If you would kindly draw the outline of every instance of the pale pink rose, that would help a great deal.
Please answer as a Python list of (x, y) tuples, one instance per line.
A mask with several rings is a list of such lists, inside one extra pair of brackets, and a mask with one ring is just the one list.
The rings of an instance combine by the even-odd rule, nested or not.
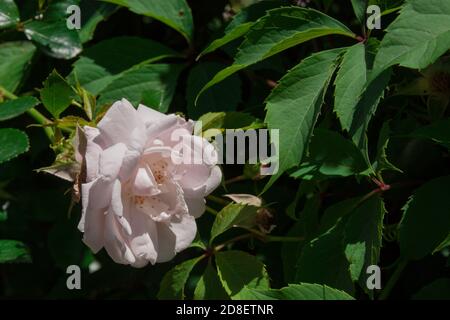
[[(202, 138), (192, 135), (194, 122), (185, 120), (173, 114), (166, 115), (142, 105), (135, 109), (126, 99), (113, 104), (96, 128), (85, 126), (82, 133), (85, 146), (77, 152), (77, 159), (85, 165), (85, 180), (81, 187), (82, 203), (83, 210), (79, 228), (84, 234), (83, 240), (96, 254), (103, 246), (115, 262), (140, 267), (170, 260), (179, 252), (187, 248), (193, 242), (197, 229), (195, 220), (205, 211), (205, 197), (217, 187), (221, 180), (221, 172), (210, 149), (212, 145)], [(188, 140), (195, 146), (184, 150), (203, 150), (208, 149), (210, 158), (200, 164), (185, 164), (175, 161), (180, 156), (180, 140), (173, 141), (174, 134), (189, 139), (181, 139), (185, 145)]]

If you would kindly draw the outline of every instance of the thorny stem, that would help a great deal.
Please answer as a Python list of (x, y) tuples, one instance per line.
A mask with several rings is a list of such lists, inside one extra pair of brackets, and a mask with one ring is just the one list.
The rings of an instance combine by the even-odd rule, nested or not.
[[(34, 108), (30, 108), (32, 109), (27, 110), (27, 113), (35, 120), (40, 124), (43, 125), (43, 128), (47, 136), (52, 143), (54, 139), (54, 133), (53, 131), (50, 127), (44, 126), (52, 122), (48, 119), (42, 114), (37, 110)], [(15, 100), (19, 97), (17, 96), (3, 87), (0, 86), (0, 95), (5, 97), (11, 100)]]

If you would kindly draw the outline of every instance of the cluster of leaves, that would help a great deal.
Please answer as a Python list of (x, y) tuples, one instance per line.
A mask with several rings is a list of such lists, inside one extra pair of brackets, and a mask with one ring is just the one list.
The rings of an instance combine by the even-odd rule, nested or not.
[[(33, 1), (3, 0), (0, 5), (0, 120), (6, 127), (0, 129), (0, 239), (0, 269), (6, 280), (0, 287), (6, 296), (19, 296), (196, 299), (374, 299), (392, 297), (441, 298), (450, 297), (448, 273), (450, 236), (450, 121), (448, 108), (450, 93), (450, 3), (446, 0), (353, 0), (349, 1), (315, 0), (307, 8), (288, 0), (241, 1), (129, 0), (40, 0)], [(199, 233), (191, 248), (177, 256), (173, 262), (137, 270), (113, 264), (104, 252), (95, 256), (82, 244), (76, 226), (79, 214), (66, 214), (70, 200), (62, 195), (69, 186), (34, 170), (40, 168), (54, 173), (74, 162), (70, 142), (78, 125), (96, 125), (112, 102), (126, 97), (136, 107), (140, 102), (162, 112), (176, 112), (203, 121), (203, 129), (266, 128), (279, 130), (279, 171), (266, 179), (259, 175), (259, 165), (223, 166), (225, 182), (208, 200), (208, 213), (198, 220)], [(83, 268), (83, 290), (75, 292), (65, 289), (65, 268), (72, 263)], [(366, 7), (377, 4), (381, 9), (382, 30), (366, 29)], [(367, 288), (368, 266), (382, 266), (382, 291)], [(81, 7), (82, 29), (70, 30), (66, 24), (71, 4)], [(242, 197), (221, 198), (224, 193), (257, 195), (264, 200), (242, 205)]]

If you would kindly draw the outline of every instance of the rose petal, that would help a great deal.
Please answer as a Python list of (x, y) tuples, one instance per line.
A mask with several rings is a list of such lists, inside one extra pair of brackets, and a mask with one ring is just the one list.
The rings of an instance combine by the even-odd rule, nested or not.
[(105, 217), (104, 240), (104, 246), (106, 250), (110, 256), (116, 263), (125, 264), (133, 264), (136, 260), (129, 246), (122, 235), (119, 228), (116, 220), (116, 216), (110, 211)]

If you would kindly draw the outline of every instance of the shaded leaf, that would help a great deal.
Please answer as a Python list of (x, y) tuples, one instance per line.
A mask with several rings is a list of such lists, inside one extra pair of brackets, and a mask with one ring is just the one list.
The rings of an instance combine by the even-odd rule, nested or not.
[(189, 42), (192, 40), (194, 27), (191, 10), (185, 0), (170, 0), (156, 1), (134, 0), (102, 0), (104, 1), (127, 7), (132, 11), (138, 14), (148, 16), (160, 21), (165, 24), (181, 33)]
[(10, 119), (18, 116), (39, 104), (39, 100), (33, 97), (29, 96), (24, 96), (26, 97), (21, 97), (17, 99), (7, 101), (7, 102), (0, 103), (0, 121)]
[(281, 300), (354, 300), (354, 298), (343, 291), (329, 287), (325, 285), (305, 283), (301, 283), (299, 284), (290, 284), (286, 287), (276, 290), (269, 290), (247, 289), (243, 290), (240, 295), (240, 298), (246, 300), (274, 300), (272, 299)]
[(31, 64), (36, 48), (30, 41), (16, 41), (14, 42), (7, 42), (0, 45), (0, 85), (9, 91), (15, 92), (25, 77), (28, 68)]
[[(195, 98), (200, 90), (216, 72), (220, 70), (223, 66), (222, 64), (214, 62), (207, 62), (198, 64), (192, 68), (189, 74), (186, 91), (187, 107), (189, 118), (193, 119), (197, 119), (202, 115), (208, 112), (221, 111), (232, 111), (236, 110), (237, 106), (241, 99), (241, 79), (236, 75), (234, 75), (224, 81), (206, 92), (201, 96), (195, 106), (194, 104)], [(233, 91), (233, 95), (229, 93)]]
[(0, 263), (31, 263), (31, 257), (28, 249), (25, 244), (19, 241), (13, 240), (0, 240)]
[(29, 147), (29, 143), (27, 135), (23, 132), (19, 130), (10, 128), (0, 129), (0, 163), (4, 162), (16, 157), (24, 152), (28, 151)]
[(72, 72), (68, 77), (70, 83), (74, 84), (78, 83), (84, 88), (92, 94), (97, 95), (113, 81), (119, 77), (122, 73), (138, 65), (157, 61), (166, 57), (177, 57), (179, 54), (167, 47), (153, 40), (126, 36), (128, 37), (118, 37), (105, 40), (85, 50), (82, 56), (74, 63)]
[(176, 266), (168, 272), (167, 272), (162, 280), (160, 285), (160, 289), (158, 293), (158, 299), (163, 300), (174, 300), (172, 299), (182, 300), (185, 298), (184, 289), (186, 283), (193, 268), (203, 257), (198, 257), (193, 259), (188, 260)]
[(44, 87), (41, 89), (40, 93), (41, 101), (48, 111), (52, 114), (54, 118), (59, 118), (60, 114), (70, 105), (75, 96), (75, 93), (69, 84), (54, 70), (43, 83)]
[(178, 75), (184, 67), (184, 65), (174, 64), (152, 64), (140, 66), (123, 73), (100, 92), (100, 97), (97, 103), (98, 108), (99, 107), (109, 104), (126, 97), (131, 103), (136, 106), (140, 103), (144, 104), (161, 112), (167, 112), (173, 96), (177, 82)]
[(253, 256), (241, 251), (225, 251), (216, 253), (216, 261), (219, 277), (225, 290), (230, 295), (232, 299), (238, 298), (241, 291), (245, 288), (269, 289), (269, 280), (267, 272), (263, 263)]
[(217, 215), (211, 230), (211, 235), (210, 240), (211, 244), (215, 238), (226, 231), (234, 227), (241, 227), (250, 228), (254, 226), (256, 222), (256, 217), (258, 208), (254, 206), (248, 205), (237, 204), (231, 203), (221, 210)]
[(450, 176), (444, 176), (430, 181), (416, 189), (403, 209), (403, 217), (399, 226), (399, 238), (401, 254), (404, 258), (411, 259), (420, 259), (426, 255), (432, 253), (436, 247), (438, 247), (447, 236), (450, 229), (450, 199)]
[(206, 269), (198, 282), (194, 292), (194, 300), (224, 300), (229, 298), (226, 292), (221, 283), (216, 270), (212, 265), (211, 260), (210, 260), (207, 265)]

